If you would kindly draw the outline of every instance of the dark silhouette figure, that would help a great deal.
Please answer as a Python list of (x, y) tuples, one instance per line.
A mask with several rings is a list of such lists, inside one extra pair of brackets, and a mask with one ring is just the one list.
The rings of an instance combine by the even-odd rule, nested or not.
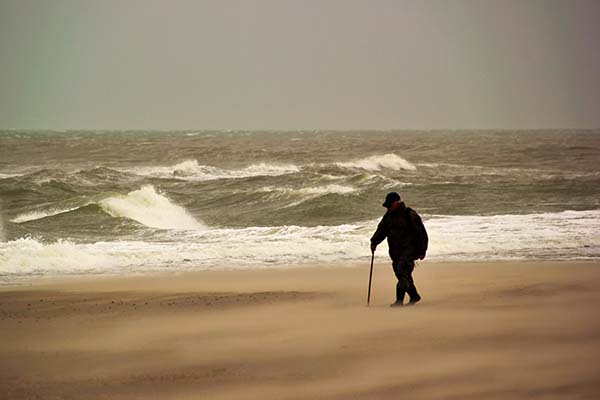
[(385, 201), (383, 205), (387, 210), (371, 239), (371, 251), (374, 252), (378, 244), (387, 238), (390, 256), (394, 272), (398, 281), (396, 288), (396, 302), (390, 306), (402, 306), (406, 292), (410, 298), (408, 305), (412, 305), (421, 300), (412, 277), (416, 259), (421, 260), (425, 258), (428, 245), (428, 235), (420, 217), (417, 212), (405, 205), (398, 193), (392, 192), (387, 194)]

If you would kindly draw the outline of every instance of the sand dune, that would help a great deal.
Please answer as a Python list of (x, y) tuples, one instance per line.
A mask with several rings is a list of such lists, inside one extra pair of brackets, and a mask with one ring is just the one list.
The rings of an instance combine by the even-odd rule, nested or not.
[(93, 280), (74, 280), (0, 289), (0, 391), (6, 399), (54, 398), (69, 399), (401, 399), (600, 399), (600, 318), (596, 315), (600, 297), (600, 269), (596, 263), (505, 263), (463, 264), (422, 263), (414, 274), (424, 300), (414, 307), (391, 309), (394, 279), (388, 264), (376, 265), (371, 307), (365, 307), (368, 267), (314, 266), (289, 270), (208, 272), (179, 275)]

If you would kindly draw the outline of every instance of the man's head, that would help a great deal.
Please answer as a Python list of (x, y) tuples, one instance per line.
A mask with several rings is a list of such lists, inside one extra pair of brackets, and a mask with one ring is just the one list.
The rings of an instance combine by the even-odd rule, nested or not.
[(400, 202), (402, 200), (401, 199), (400, 195), (396, 192), (391, 192), (386, 195), (385, 202), (381, 205), (386, 208), (390, 209), (394, 203)]

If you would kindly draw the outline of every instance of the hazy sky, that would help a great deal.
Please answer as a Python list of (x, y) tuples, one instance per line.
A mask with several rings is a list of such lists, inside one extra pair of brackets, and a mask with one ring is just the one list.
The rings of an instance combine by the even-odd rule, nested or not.
[(309, 128), (336, 129), (543, 128), (600, 128), (600, 0), (485, 0), (397, 1), (305, 0), (240, 1), (14, 0), (0, 0), (0, 128), (100, 129), (136, 128), (175, 129), (292, 129)]

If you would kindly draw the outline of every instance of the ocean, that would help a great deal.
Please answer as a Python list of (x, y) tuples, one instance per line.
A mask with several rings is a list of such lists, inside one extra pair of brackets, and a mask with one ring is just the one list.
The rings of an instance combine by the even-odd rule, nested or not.
[[(0, 130), (0, 282), (9, 283), (24, 279), (72, 275), (114, 275), (187, 270), (277, 268), (322, 263), (352, 264), (370, 261), (369, 239), (385, 210), (381, 205), (387, 192), (398, 191), (407, 205), (420, 212), (431, 239), (427, 259), (440, 261), (547, 260), (598, 260), (600, 256), (600, 131), (563, 130), (509, 131), (182, 131), (40, 131)], [(377, 258), (387, 259), (385, 243), (377, 250)]]

